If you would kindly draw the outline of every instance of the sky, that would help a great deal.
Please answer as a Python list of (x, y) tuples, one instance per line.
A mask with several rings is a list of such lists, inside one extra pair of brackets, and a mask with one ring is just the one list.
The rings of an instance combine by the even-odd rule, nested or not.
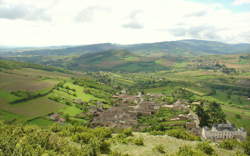
[(187, 39), (196, 39), (218, 41), (229, 43), (250, 43), (250, 0), (0, 0), (0, 46), (45, 46), (68, 45), (76, 45), (100, 43), (112, 43), (127, 44), (169, 41)]

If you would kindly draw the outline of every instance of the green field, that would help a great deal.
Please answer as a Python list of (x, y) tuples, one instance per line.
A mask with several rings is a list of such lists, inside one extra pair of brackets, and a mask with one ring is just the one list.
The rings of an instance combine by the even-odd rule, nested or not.
[(61, 112), (66, 115), (73, 116), (74, 116), (81, 113), (82, 111), (78, 108), (74, 106), (67, 106), (64, 108), (59, 110), (59, 112)]
[[(242, 109), (234, 107), (227, 106), (223, 106), (223, 110), (224, 110), (226, 114), (228, 119), (233, 123), (239, 127), (243, 127), (246, 128), (247, 131), (250, 131), (250, 110), (248, 109)], [(236, 116), (239, 115), (239, 117)]]
[(50, 125), (54, 124), (54, 122), (48, 119), (40, 117), (36, 118), (35, 118), (27, 121), (25, 124), (32, 125), (38, 125), (44, 127), (50, 126)]

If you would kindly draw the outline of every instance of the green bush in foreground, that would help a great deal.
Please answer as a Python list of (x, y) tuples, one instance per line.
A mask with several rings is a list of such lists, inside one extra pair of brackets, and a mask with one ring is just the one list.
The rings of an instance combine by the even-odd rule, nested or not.
[(162, 153), (162, 154), (166, 153), (164, 146), (162, 144), (158, 144), (160, 145), (156, 145), (155, 148), (154, 146), (152, 150), (156, 152)]
[(107, 156), (131, 156), (127, 154), (122, 154), (122, 153), (117, 151), (113, 151)]
[(215, 153), (215, 152), (211, 145), (207, 142), (201, 142), (203, 143), (199, 143), (197, 146), (197, 150), (198, 149), (208, 155), (211, 155)]
[(126, 128), (128, 129), (124, 129), (122, 132), (122, 134), (126, 136), (126, 137), (131, 136), (133, 136), (132, 129), (130, 128)]
[(231, 139), (226, 139), (228, 140), (223, 140), (223, 141), (219, 143), (219, 147), (222, 148), (229, 150), (232, 150), (239, 144), (237, 140)]
[(12, 156), (10, 155), (21, 156), (25, 155), (29, 156), (44, 155), (55, 156), (60, 155), (64, 156), (68, 155), (81, 156), (94, 156), (99, 155), (102, 153), (110, 153), (110, 145), (109, 140), (111, 137), (112, 132), (106, 128), (98, 128), (92, 129), (81, 126), (63, 126), (57, 125), (53, 126), (48, 129), (44, 129), (34, 126), (27, 126), (7, 125), (0, 123), (0, 156)]
[(207, 155), (202, 152), (198, 150), (192, 149), (192, 147), (188, 146), (182, 146), (184, 147), (180, 147), (178, 152), (177, 152), (175, 156), (205, 156)]
[(247, 155), (242, 152), (237, 151), (234, 156), (249, 156)]
[(170, 130), (166, 132), (167, 135), (175, 137), (181, 139), (194, 141), (196, 140), (200, 140), (200, 137), (194, 135), (190, 133), (183, 129), (172, 129), (174, 130)]
[(245, 154), (250, 155), (250, 140), (247, 141), (243, 143), (243, 147)]
[(134, 144), (139, 146), (143, 146), (144, 144), (144, 139), (141, 137), (137, 138), (136, 137), (133, 141)]

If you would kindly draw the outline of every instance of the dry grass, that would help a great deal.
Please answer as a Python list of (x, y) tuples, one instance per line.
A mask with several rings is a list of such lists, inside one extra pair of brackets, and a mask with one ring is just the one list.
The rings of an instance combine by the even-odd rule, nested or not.
[[(133, 134), (137, 137), (143, 137), (144, 139), (144, 146), (137, 146), (133, 144), (120, 144), (112, 145), (112, 150), (116, 151), (120, 151), (120, 152), (129, 154), (133, 156), (162, 156), (165, 154), (158, 153), (152, 150), (155, 146), (161, 144), (167, 152), (167, 154), (176, 153), (181, 146), (188, 145), (194, 147), (195, 147), (198, 142), (196, 141), (187, 141), (168, 136), (154, 136), (144, 133), (135, 133)], [(231, 156), (235, 154), (235, 151), (231, 151), (225, 150), (215, 147), (215, 145), (213, 145), (214, 148), (219, 156)]]

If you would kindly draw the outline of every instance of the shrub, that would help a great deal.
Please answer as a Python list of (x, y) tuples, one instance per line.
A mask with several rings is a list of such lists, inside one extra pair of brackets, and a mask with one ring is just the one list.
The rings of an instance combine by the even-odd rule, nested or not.
[(165, 132), (161, 131), (151, 131), (150, 134), (153, 135), (165, 135)]
[(100, 148), (101, 153), (106, 154), (110, 152), (110, 146), (111, 146), (110, 142), (106, 141), (105, 141), (101, 143)]
[(241, 119), (242, 118), (240, 114), (236, 114), (235, 116), (237, 119)]
[(203, 152), (192, 149), (192, 147), (188, 146), (182, 146), (184, 147), (180, 147), (176, 155), (177, 156), (205, 156), (207, 155), (203, 153)]
[(248, 156), (242, 152), (238, 151), (237, 151), (234, 156)]
[(88, 144), (94, 137), (94, 135), (90, 133), (86, 132), (81, 132), (83, 133), (79, 133), (73, 136), (72, 139), (73, 141), (79, 143), (84, 144)]
[(137, 138), (136, 137), (133, 141), (134, 144), (139, 146), (143, 146), (144, 144), (144, 139), (141, 137)]
[(175, 137), (181, 139), (194, 141), (195, 140), (200, 140), (200, 139), (199, 137), (192, 134), (183, 129), (175, 129), (167, 131), (167, 135)]
[(201, 142), (203, 143), (199, 143), (197, 146), (197, 150), (198, 149), (207, 154), (210, 155), (214, 154), (215, 151), (214, 150), (211, 145), (207, 142)]
[(127, 144), (132, 143), (133, 145), (134, 141), (134, 138), (132, 137), (127, 137), (123, 134), (119, 134), (114, 137), (112, 139), (113, 142), (118, 143)]
[(156, 145), (155, 148), (154, 146), (152, 150), (156, 152), (162, 153), (162, 154), (166, 153), (166, 152), (163, 145), (162, 144), (158, 144), (160, 145)]
[(233, 150), (233, 148), (239, 143), (235, 140), (231, 139), (226, 139), (228, 140), (223, 140), (223, 141), (219, 143), (219, 147), (222, 148), (229, 150)]
[(126, 128), (128, 129), (124, 129), (122, 133), (123, 134), (127, 137), (129, 136), (133, 136), (132, 129), (130, 128)]
[(250, 141), (247, 141), (243, 143), (243, 147), (245, 154), (250, 155)]
[(116, 151), (112, 151), (108, 156), (130, 156), (127, 154), (123, 154), (120, 152)]

